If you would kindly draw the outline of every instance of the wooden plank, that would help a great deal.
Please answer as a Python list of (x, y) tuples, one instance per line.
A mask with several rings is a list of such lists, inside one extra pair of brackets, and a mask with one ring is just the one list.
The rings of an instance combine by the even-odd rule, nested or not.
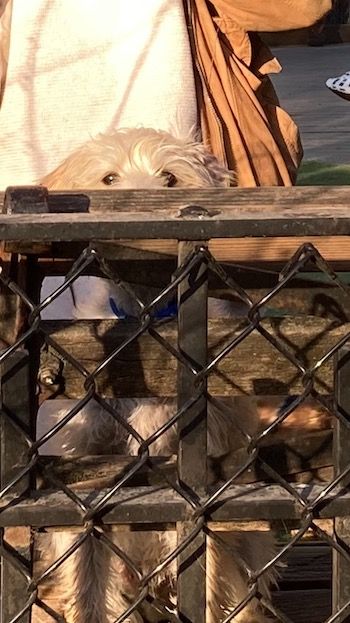
[[(313, 244), (324, 258), (329, 262), (350, 261), (350, 236), (321, 236), (311, 235), (309, 236), (279, 237), (263, 238), (252, 237), (238, 238), (221, 238), (209, 240), (208, 249), (219, 262), (287, 262), (301, 245), (308, 243)], [(177, 241), (164, 239), (150, 240), (141, 239), (136, 241), (119, 242), (117, 246), (123, 246), (129, 249), (141, 250), (165, 256), (176, 255), (177, 251)], [(115, 249), (114, 254), (119, 253)]]
[[(35, 215), (0, 215), (0, 240), (9, 241), (22, 241), (43, 243), (55, 241), (86, 241), (93, 240), (119, 241), (151, 239), (180, 240), (188, 239), (195, 241), (204, 239), (240, 239), (248, 237), (254, 239), (249, 253), (238, 256), (235, 251), (231, 252), (235, 247), (235, 240), (230, 240), (230, 251), (220, 252), (210, 244), (209, 248), (218, 260), (232, 261), (240, 259), (242, 261), (273, 261), (291, 256), (292, 252), (304, 242), (314, 241), (317, 245), (322, 236), (326, 237), (329, 251), (322, 250), (329, 259), (336, 260), (349, 259), (348, 242), (350, 231), (350, 219), (345, 212), (337, 217), (329, 215), (301, 215), (296, 222), (297, 215), (279, 215), (278, 219), (273, 213), (265, 214), (267, 219), (257, 222), (249, 214), (234, 218), (228, 209), (218, 220), (176, 220), (177, 212), (169, 215), (167, 212), (151, 214), (141, 212), (134, 215), (129, 213), (80, 214), (74, 221), (71, 215), (40, 215), (40, 219)], [(287, 254), (283, 247), (283, 242), (277, 240), (277, 248), (282, 246), (282, 252), (273, 255), (261, 254), (259, 250), (260, 240), (264, 237), (271, 239), (279, 238), (283, 235), (292, 240)], [(174, 244), (152, 244), (147, 242), (146, 248), (159, 253), (173, 254)], [(341, 254), (330, 247), (340, 235), (342, 250)], [(265, 248), (271, 246), (267, 241)]]
[[(304, 507), (281, 486), (270, 484), (246, 484), (232, 486), (226, 489), (212, 508), (206, 510), (209, 520), (226, 522), (237, 521), (284, 519), (303, 519)], [(171, 523), (188, 519), (189, 505), (182, 496), (170, 488), (156, 486), (128, 488), (120, 490), (109, 499), (108, 508), (103, 516), (104, 524), (125, 523), (145, 524)], [(0, 526), (30, 525), (34, 527), (49, 526), (82, 526), (84, 521), (76, 503), (63, 492), (38, 491), (30, 498), (14, 501), (14, 496), (6, 496), (0, 502)], [(327, 498), (327, 504), (320, 506), (318, 512), (320, 518), (347, 517), (350, 501), (350, 492), (341, 493), (336, 487)], [(312, 502), (324, 489), (324, 484), (304, 485), (295, 484), (293, 489), (306, 501)], [(92, 491), (96, 504), (110, 489), (104, 489), (98, 492)]]
[[(302, 244), (309, 243), (313, 244), (328, 262), (348, 262), (350, 258), (350, 236), (321, 236), (312, 235), (303, 236), (260, 238), (254, 237), (234, 238), (221, 238), (209, 240), (208, 248), (217, 261), (224, 262), (286, 262)], [(160, 258), (164, 257), (177, 256), (177, 240), (171, 239), (146, 240), (142, 238), (136, 241), (116, 241), (113, 248), (109, 247), (108, 255), (113, 258), (129, 256), (133, 257), (137, 251), (146, 254), (151, 257), (155, 255)], [(38, 253), (51, 254), (49, 243), (44, 244), (39, 242), (32, 244), (30, 240), (26, 243), (22, 241), (5, 243), (8, 251), (22, 253)]]
[[(284, 395), (290, 393), (301, 393), (302, 387), (296, 368), (264, 338), (254, 330), (243, 342), (229, 353), (209, 376), (208, 387), (211, 394), (219, 396), (232, 395)], [(108, 397), (176, 396), (176, 370), (177, 360), (155, 340), (146, 333), (121, 353), (96, 379), (99, 392)], [(42, 323), (43, 328), (59, 346), (69, 353), (90, 372), (118, 345), (138, 327), (132, 322), (106, 321), (94, 322), (58, 323), (50, 320)], [(327, 319), (303, 316), (262, 320), (262, 325), (274, 337), (290, 347), (306, 365), (312, 366), (334, 345), (350, 332), (350, 325)], [(223, 318), (209, 321), (209, 361), (246, 326), (246, 320)], [(83, 387), (84, 378), (71, 364), (65, 363), (63, 372), (64, 382), (64, 397), (77, 399), (86, 393)], [(316, 387), (323, 393), (331, 394), (333, 390), (333, 363), (330, 358), (318, 369), (317, 376), (320, 380)], [(173, 323), (158, 327), (158, 332), (172, 344), (176, 344), (177, 334), (176, 327)]]
[(346, 188), (309, 188), (211, 189), (137, 190), (106, 192), (93, 191), (86, 193), (78, 191), (67, 199), (67, 193), (55, 193), (55, 209), (60, 209), (60, 201), (64, 203), (64, 211), (74, 211), (74, 201), (79, 209), (83, 200), (89, 212), (52, 214), (4, 214), (0, 216), (0, 239), (39, 242), (58, 240), (97, 240), (138, 239), (142, 236), (154, 239), (164, 238), (168, 239), (199, 240), (214, 238), (270, 237), (313, 236), (350, 236), (350, 221), (347, 204)]
[[(290, 210), (294, 213), (304, 208), (315, 212), (319, 209), (329, 209), (335, 216), (340, 209), (346, 211), (349, 204), (348, 190), (346, 186), (335, 187), (311, 186), (309, 187), (290, 187), (230, 188), (183, 189), (178, 188), (166, 189), (92, 190), (78, 189), (70, 193), (59, 191), (50, 191), (48, 195), (48, 203), (50, 211), (67, 210), (72, 211), (74, 206), (81, 211), (88, 209), (93, 212), (120, 212), (127, 211), (131, 212), (181, 208), (189, 204), (200, 205), (209, 208), (220, 209), (220, 206), (233, 208), (242, 207), (257, 211), (256, 218), (264, 218), (262, 208), (268, 211)], [(4, 193), (0, 193), (0, 210), (3, 205)]]
[[(299, 433), (293, 434), (286, 428), (282, 434), (271, 435), (260, 446), (259, 456), (280, 474), (288, 479), (307, 482), (318, 475), (318, 469), (328, 467), (332, 473), (332, 431), (321, 431), (305, 434), (301, 438)], [(135, 457), (114, 455), (90, 456), (75, 459), (62, 457), (44, 456), (40, 457), (39, 464), (44, 470), (40, 479), (40, 488), (51, 488), (50, 480), (45, 476), (45, 468), (56, 478), (67, 485), (73, 485), (77, 490), (110, 487), (121, 478), (134, 462)], [(177, 481), (177, 465), (175, 457), (153, 457), (127, 482), (127, 486), (138, 486), (162, 484)], [(208, 484), (213, 484), (219, 480), (228, 480), (243, 463), (246, 457), (246, 451), (242, 449), (223, 457), (207, 460)], [(251, 466), (235, 483), (250, 483), (265, 480), (260, 467)], [(156, 471), (151, 470), (153, 465), (157, 467)]]
[[(161, 254), (172, 255), (177, 254), (175, 238), (200, 239), (217, 238), (210, 242), (209, 248), (219, 261), (286, 261), (303, 242), (313, 242), (328, 261), (345, 261), (350, 259), (348, 200), (345, 187), (325, 187), (278, 188), (192, 189), (93, 191), (79, 191), (70, 194), (55, 192), (48, 195), (49, 210), (80, 211), (75, 217), (71, 214), (36, 214), (3, 215), (0, 219), (0, 238), (4, 240), (17, 240), (22, 253), (32, 244), (55, 240), (76, 240), (138, 238), (145, 236), (159, 239), (151, 241), (140, 240), (125, 244)], [(185, 221), (189, 227), (186, 235), (180, 233)], [(0, 209), (3, 209), (3, 192), (0, 198)], [(198, 214), (198, 205), (207, 212)], [(32, 247), (32, 252), (38, 251), (38, 247)], [(187, 209), (195, 206), (193, 213)], [(237, 238), (229, 241), (226, 236)], [(269, 240), (264, 240), (261, 236), (267, 236)], [(233, 227), (228, 226), (233, 219)], [(338, 241), (334, 245), (334, 235)]]

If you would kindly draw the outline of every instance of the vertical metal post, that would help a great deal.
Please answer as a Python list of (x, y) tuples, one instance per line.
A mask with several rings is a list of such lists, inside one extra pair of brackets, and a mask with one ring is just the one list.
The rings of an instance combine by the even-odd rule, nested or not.
[[(199, 367), (207, 364), (207, 266), (203, 263), (193, 269), (179, 287), (178, 324), (178, 344), (180, 352), (191, 364)], [(205, 392), (206, 385), (204, 382), (202, 396), (182, 417), (179, 423), (179, 442), (178, 469), (179, 479), (183, 487), (192, 494), (199, 496), (205, 492), (207, 481), (206, 469), (207, 459), (207, 408)], [(180, 555), (178, 561), (178, 606), (180, 619), (185, 622), (200, 623), (205, 622), (206, 591), (205, 534), (201, 531)], [(195, 376), (186, 366), (178, 364), (178, 407), (181, 408), (198, 390), (195, 385)], [(196, 522), (190, 520), (177, 524), (178, 542), (182, 542), (196, 528)], [(196, 245), (190, 242), (179, 242), (178, 260), (180, 265)]]
[[(28, 464), (28, 445), (24, 437), (21, 433), (21, 427), (28, 433), (30, 429), (30, 407), (28, 357), (27, 351), (17, 351), (10, 355), (0, 366), (0, 483), (2, 488)], [(8, 623), (23, 607), (28, 600), (27, 582), (23, 574), (15, 568), (8, 559), (2, 557), (0, 569), (0, 623)], [(27, 474), (10, 489), (9, 494), (15, 494), (21, 495), (27, 491), (30, 483), (29, 476)], [(29, 563), (30, 557), (30, 546), (28, 537), (21, 546), (20, 553)], [(30, 622), (30, 614), (26, 614), (20, 619), (24, 623)]]
[[(338, 352), (335, 358), (335, 390), (336, 406), (343, 416), (348, 421), (348, 425), (340, 420), (336, 419), (334, 431), (334, 440), (333, 444), (334, 452), (334, 466), (336, 475), (349, 465), (350, 461), (350, 344), (346, 344)], [(333, 612), (334, 614), (342, 608), (346, 603), (350, 601), (350, 563), (337, 551), (333, 550), (333, 579), (332, 594)], [(348, 516), (334, 519), (334, 536), (338, 543), (343, 546), (346, 551), (350, 552), (350, 512)], [(350, 607), (348, 607), (346, 619), (343, 617), (339, 620), (349, 623), (350, 619)], [(348, 486), (350, 482), (349, 474), (344, 480), (343, 485)]]

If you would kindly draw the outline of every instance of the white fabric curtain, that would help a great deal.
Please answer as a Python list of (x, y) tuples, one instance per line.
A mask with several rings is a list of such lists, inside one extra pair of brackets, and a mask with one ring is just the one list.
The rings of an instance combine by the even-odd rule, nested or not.
[(13, 0), (9, 63), (3, 104), (0, 113), (0, 180), (1, 188), (11, 184), (24, 184), (36, 182), (55, 167), (78, 146), (96, 134), (120, 127), (144, 126), (187, 134), (196, 123), (197, 112), (192, 62), (182, 0)]

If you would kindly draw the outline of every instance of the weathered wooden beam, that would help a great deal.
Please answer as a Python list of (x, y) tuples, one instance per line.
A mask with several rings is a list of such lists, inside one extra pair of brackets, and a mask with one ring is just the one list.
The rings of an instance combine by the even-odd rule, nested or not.
[[(330, 477), (333, 471), (332, 442), (332, 431), (320, 431), (301, 436), (286, 430), (281, 434), (273, 435), (262, 443), (259, 450), (259, 457), (285, 478), (303, 483), (319, 477), (319, 471), (322, 470), (322, 478), (327, 467)], [(135, 458), (129, 456), (107, 455), (105, 456), (89, 456), (75, 459), (69, 458), (41, 456), (39, 463), (41, 469), (40, 488), (51, 488), (50, 474), (56, 479), (79, 490), (108, 487), (118, 481), (134, 463)], [(153, 457), (127, 482), (127, 486), (163, 485), (167, 482), (176, 482), (177, 476), (176, 457)], [(242, 449), (223, 457), (207, 460), (208, 484), (228, 480), (246, 460), (246, 450)], [(236, 480), (237, 484), (250, 483), (269, 480), (259, 462), (249, 468)]]
[[(287, 260), (304, 241), (312, 242), (329, 261), (350, 260), (348, 199), (345, 187), (304, 187), (300, 188), (214, 189), (193, 189), (105, 191), (77, 191), (73, 193), (50, 192), (45, 199), (44, 213), (31, 215), (27, 212), (34, 207), (26, 204), (28, 193), (17, 197), (15, 208), (20, 214), (3, 214), (0, 218), (0, 239), (8, 241), (18, 241), (20, 251), (38, 252), (32, 245), (38, 243), (41, 252), (49, 249), (43, 243), (55, 240), (70, 241), (139, 239), (145, 236), (155, 240), (139, 240), (128, 245), (146, 249), (162, 254), (176, 254), (176, 239), (190, 239), (197, 240), (215, 238), (210, 244), (210, 249), (220, 261), (270, 261)], [(0, 194), (0, 210), (4, 211), (4, 194)], [(220, 240), (229, 236), (237, 240)], [(11, 211), (13, 206), (9, 203), (6, 208)], [(338, 240), (336, 245), (333, 236)]]
[[(329, 212), (336, 216), (339, 210), (346, 212), (349, 201), (347, 186), (337, 187), (312, 186), (291, 188), (283, 187), (240, 188), (172, 189), (165, 189), (93, 190), (78, 189), (69, 193), (60, 191), (49, 191), (47, 198), (47, 205), (49, 212), (53, 213), (96, 212), (147, 212), (166, 209), (179, 209), (190, 204), (218, 210), (229, 207), (242, 210), (249, 209), (256, 212), (255, 218), (264, 219), (266, 214), (260, 210), (264, 208), (276, 212), (284, 210), (294, 213), (304, 209), (315, 213), (321, 209)], [(0, 211), (4, 213), (4, 193), (0, 193)], [(24, 213), (30, 210), (25, 203), (28, 193), (21, 198), (25, 205), (20, 211)], [(188, 211), (186, 215), (189, 219), (191, 215)], [(212, 219), (216, 215), (211, 213)], [(18, 205), (19, 196), (16, 201)]]
[[(262, 518), (266, 520), (279, 519), (301, 519), (304, 515), (304, 508), (295, 497), (279, 485), (251, 484), (230, 486), (207, 512), (208, 519), (215, 521), (248, 521)], [(102, 520), (107, 524), (120, 523), (137, 523), (148, 524), (171, 523), (188, 519), (190, 508), (188, 502), (171, 488), (165, 488), (158, 486), (148, 486), (135, 488), (125, 488), (110, 498)], [(67, 497), (66, 493), (39, 491), (30, 498), (15, 501), (13, 496), (4, 498), (0, 502), (0, 526), (30, 525), (34, 527), (47, 526), (84, 526), (84, 519), (76, 502)], [(327, 502), (319, 506), (317, 517), (328, 518), (347, 516), (350, 502), (350, 493), (333, 489), (327, 498)], [(293, 489), (305, 501), (312, 502), (324, 489), (324, 484), (310, 486), (295, 484)], [(94, 492), (94, 505), (110, 490), (104, 489), (98, 493)]]
[[(64, 212), (34, 214), (26, 213), (25, 204), (17, 215), (5, 214), (0, 215), (0, 239), (36, 242), (91, 240), (106, 240), (139, 239), (143, 236), (150, 239), (204, 240), (214, 238), (277, 237), (350, 236), (350, 221), (347, 205), (346, 188), (325, 189), (316, 187), (295, 189), (280, 188), (238, 189), (180, 189), (147, 191), (137, 190), (105, 192), (95, 191), (78, 191), (69, 196), (65, 193), (50, 193), (48, 200), (48, 209)], [(74, 204), (80, 212), (74, 213)]]
[[(307, 243), (313, 244), (327, 261), (333, 262), (350, 261), (350, 236), (318, 235), (282, 237), (277, 235), (270, 238), (247, 237), (233, 238), (221, 238), (209, 240), (208, 249), (219, 262), (284, 262), (290, 259), (300, 246)], [(108, 249), (111, 257), (124, 256), (123, 248), (128, 250), (130, 256), (133, 250), (140, 252), (156, 254), (165, 257), (177, 254), (177, 241), (164, 239), (152, 240), (141, 239), (136, 241), (121, 241), (115, 245), (114, 250)]]
[[(232, 350), (209, 376), (208, 383), (209, 392), (215, 396), (238, 395), (284, 395), (290, 393), (301, 393), (302, 387), (300, 375), (295, 367), (262, 336), (255, 330)], [(176, 396), (176, 372), (177, 360), (153, 338), (147, 332), (129, 346), (96, 378), (98, 392), (107, 397)], [(128, 337), (137, 327), (136, 323), (120, 321), (84, 321), (64, 324), (46, 320), (42, 325), (44, 330), (59, 347), (68, 353), (91, 373), (101, 361)], [(289, 347), (305, 365), (312, 366), (334, 345), (350, 331), (350, 325), (327, 319), (303, 316), (264, 319), (261, 324), (274, 337)], [(247, 325), (245, 319), (222, 319), (209, 321), (209, 361)], [(78, 398), (85, 394), (84, 377), (70, 362), (65, 362), (63, 370), (64, 387), (63, 395), (68, 398)], [(317, 373), (317, 388), (321, 393), (331, 394), (333, 389), (333, 363), (331, 359), (322, 364)], [(158, 326), (158, 332), (172, 344), (176, 344), (177, 332), (175, 323)]]
[[(212, 239), (208, 245), (210, 251), (219, 262), (286, 262), (302, 244), (309, 243), (313, 244), (328, 262), (348, 262), (350, 258), (350, 236), (323, 236), (309, 235), (311, 236), (293, 236), (288, 238), (276, 236), (268, 239), (255, 237), (233, 238), (224, 238)], [(135, 253), (141, 258), (154, 257), (160, 259), (171, 256), (177, 256), (177, 241), (164, 239), (152, 240), (141, 239), (136, 241), (121, 241), (115, 242), (113, 247), (109, 248), (108, 255), (112, 258), (131, 256), (135, 257)], [(51, 249), (50, 243), (34, 243), (30, 241), (6, 242), (6, 250), (13, 253), (55, 255), (55, 251)], [(69, 251), (56, 251), (61, 256)], [(87, 246), (87, 242), (82, 246)]]

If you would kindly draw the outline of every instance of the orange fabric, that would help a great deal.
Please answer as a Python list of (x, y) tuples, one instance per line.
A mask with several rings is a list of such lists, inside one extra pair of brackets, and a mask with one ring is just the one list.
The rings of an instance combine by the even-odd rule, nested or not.
[(310, 26), (323, 17), (332, 7), (332, 0), (211, 0), (211, 2), (219, 14), (223, 15), (232, 20), (242, 28), (246, 32), (250, 31), (261, 32), (291, 30)]
[(303, 155), (297, 127), (287, 113), (279, 107), (278, 99), (266, 72), (280, 72), (280, 65), (256, 33), (247, 32), (249, 29), (260, 30), (282, 30), (310, 25), (331, 8), (331, 0), (242, 0), (191, 0), (190, 17), (201, 88), (199, 100), (203, 137), (217, 157), (227, 162), (230, 167), (236, 170), (239, 185), (247, 187), (254, 186), (292, 185), (295, 181), (297, 169)]

